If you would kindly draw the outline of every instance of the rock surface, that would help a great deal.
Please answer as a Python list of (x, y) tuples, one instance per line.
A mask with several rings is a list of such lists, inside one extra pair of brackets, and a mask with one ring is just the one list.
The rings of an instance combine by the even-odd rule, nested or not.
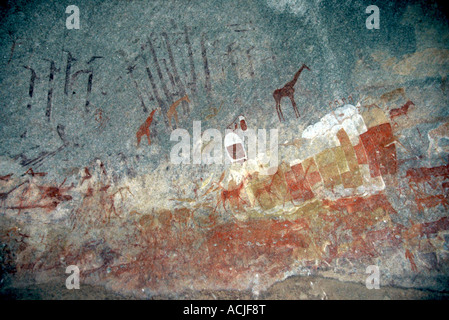
[[(0, 261), (1, 287), (13, 296), (14, 288), (58, 288), (68, 266), (78, 266), (82, 285), (106, 290), (111, 298), (204, 297), (204, 291), (220, 299), (228, 297), (306, 299), (335, 299), (357, 297), (364, 299), (441, 298), (448, 294), (449, 216), (449, 110), (448, 106), (449, 42), (448, 22), (439, 2), (414, 1), (406, 2), (378, 1), (380, 22), (378, 30), (366, 28), (366, 4), (358, 1), (197, 1), (154, 1), (148, 2), (97, 1), (79, 3), (80, 30), (66, 28), (68, 2), (16, 2), (2, 8), (0, 27), (1, 104), (0, 113)], [(365, 289), (368, 266), (378, 266), (381, 291)], [(226, 146), (231, 129), (242, 139), (243, 147), (233, 151)], [(331, 292), (340, 285), (348, 288), (342, 296)], [(306, 288), (311, 276), (321, 289)], [(233, 155), (244, 160), (231, 164)]]

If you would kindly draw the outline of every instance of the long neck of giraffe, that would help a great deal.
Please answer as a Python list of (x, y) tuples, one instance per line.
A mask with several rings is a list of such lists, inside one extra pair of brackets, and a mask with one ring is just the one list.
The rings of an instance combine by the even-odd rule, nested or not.
[(152, 122), (154, 114), (155, 114), (156, 110), (155, 108), (150, 114), (150, 115), (147, 119), (146, 123), (148, 124)]
[(301, 67), (295, 75), (293, 80), (294, 82), (295, 84), (298, 79), (301, 73), (305, 67), (305, 65), (302, 65)]
[(187, 101), (188, 97), (186, 94), (185, 96), (179, 99), (173, 103), (170, 109), (175, 108), (183, 101)]

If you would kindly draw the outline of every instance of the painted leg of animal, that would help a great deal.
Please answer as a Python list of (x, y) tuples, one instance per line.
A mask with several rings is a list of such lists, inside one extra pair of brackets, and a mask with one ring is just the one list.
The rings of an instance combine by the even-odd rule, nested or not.
[[(278, 114), (279, 120), (281, 123), (283, 120), (283, 115), (281, 109), (281, 98), (282, 98), (280, 94), (276, 90), (273, 94), (273, 97), (275, 101), (277, 114)], [(281, 116), (282, 114), (282, 118), (281, 120)]]
[(280, 122), (284, 121), (284, 119), (281, 108), (280, 104), (279, 104), (275, 107), (277, 108), (277, 112)]
[(247, 205), (247, 202), (243, 199), (241, 198), (239, 194), (236, 196), (237, 202), (237, 210), (240, 211), (240, 205), (241, 201), (243, 206), (243, 204)]
[(280, 122), (284, 121), (285, 120), (282, 112), (281, 107), (280, 100), (276, 100), (276, 109)]
[(222, 198), (221, 199), (223, 206), (224, 209), (227, 213), (226, 206), (226, 202), (227, 196), (226, 194), (222, 194)]
[(279, 111), (279, 107), (277, 103), (276, 102), (276, 106), (275, 106), (278, 117), (280, 122), (282, 122)]
[(291, 101), (296, 117), (299, 118), (300, 116), (299, 111), (297, 107), (296, 102), (295, 102), (293, 93), (289, 95), (289, 97)]
[(171, 122), (172, 116), (170, 116), (172, 115), (168, 116), (168, 120), (170, 129), (173, 130), (173, 128)]
[(141, 140), (142, 136), (139, 131), (138, 133), (137, 131), (136, 135), (137, 141), (137, 147), (139, 147)]
[(226, 212), (227, 212), (225, 205), (225, 201), (226, 197), (225, 197), (222, 192), (220, 195), (220, 197), (217, 202), (216, 206), (214, 210), (214, 214), (215, 213), (218, 206), (221, 200), (222, 204), (223, 202), (223, 207)]
[(175, 110), (174, 115), (176, 126), (176, 128), (179, 128), (178, 115), (177, 110), (176, 112)]

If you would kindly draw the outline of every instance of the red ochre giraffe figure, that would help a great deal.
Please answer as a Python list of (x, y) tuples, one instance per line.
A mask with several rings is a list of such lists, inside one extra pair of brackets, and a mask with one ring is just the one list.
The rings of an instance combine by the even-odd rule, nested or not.
[(147, 137), (149, 145), (151, 145), (150, 135), (150, 131), (149, 128), (152, 122), (154, 114), (155, 113), (157, 109), (154, 109), (146, 120), (139, 128), (136, 134), (137, 140), (137, 146), (141, 145), (140, 144), (141, 139), (145, 134)]
[[(294, 77), (293, 80), (284, 85), (284, 87), (277, 89), (273, 92), (273, 96), (275, 100), (276, 104), (276, 110), (280, 121), (285, 120), (281, 109), (281, 99), (284, 97), (289, 97), (290, 99), (297, 118), (300, 116), (296, 103), (294, 99), (294, 91), (295, 93), (294, 87), (303, 69), (308, 69), (310, 72), (310, 68), (303, 64)], [(281, 119), (282, 116), (282, 120)]]

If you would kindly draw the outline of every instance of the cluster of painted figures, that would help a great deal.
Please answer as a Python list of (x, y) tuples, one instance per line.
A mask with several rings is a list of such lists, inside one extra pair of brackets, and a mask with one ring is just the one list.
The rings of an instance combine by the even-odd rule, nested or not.
[[(449, 186), (449, 164), (433, 167), (409, 168), (401, 178), (395, 145), (399, 142), (393, 131), (392, 121), (406, 115), (413, 103), (408, 101), (401, 107), (390, 111), (388, 116), (376, 105), (367, 106), (361, 114), (351, 104), (335, 109), (316, 124), (305, 129), (302, 138), (329, 142), (313, 147), (306, 158), (281, 163), (271, 176), (259, 175), (257, 171), (244, 172), (239, 182), (229, 178), (224, 188), (225, 172), (204, 191), (195, 189), (195, 199), (173, 199), (174, 209), (154, 209), (150, 212), (140, 212), (130, 209), (129, 197), (136, 196), (138, 191), (125, 186), (117, 187), (110, 181), (104, 165), (98, 161), (96, 180), (92, 168), (86, 167), (78, 184), (64, 187), (65, 180), (57, 186), (39, 185), (39, 179), (46, 174), (29, 169), (25, 175), (16, 179), (12, 175), (0, 176), (1, 187), (8, 190), (0, 194), (3, 210), (9, 215), (35, 211), (54, 212), (61, 205), (72, 204), (67, 230), (84, 235), (83, 239), (70, 238), (63, 231), (49, 239), (50, 231), (40, 239), (46, 250), (37, 250), (35, 235), (27, 234), (25, 226), (2, 228), (3, 255), (10, 258), (16, 272), (43, 272), (72, 264), (80, 265), (85, 280), (112, 280), (116, 289), (133, 290), (148, 287), (167, 290), (179, 288), (180, 282), (190, 286), (192, 279), (200, 279), (212, 287), (245, 288), (254, 273), (264, 274), (267, 282), (277, 281), (287, 270), (298, 264), (310, 268), (344, 261), (351, 264), (361, 259), (381, 258), (384, 249), (401, 250), (414, 272), (435, 267), (419, 253), (422, 247), (437, 253), (445, 248), (444, 234), (449, 230), (449, 217), (419, 223), (412, 219), (408, 225), (395, 222), (397, 213), (386, 193), (386, 181), (407, 181), (409, 196), (414, 196), (416, 206), (410, 210), (418, 213), (448, 206)], [(294, 86), (301, 72), (309, 67), (303, 65), (295, 75), (293, 80), (273, 93), (280, 122), (284, 119), (280, 105), (282, 97), (290, 98), (296, 117), (300, 117), (294, 98)], [(145, 134), (150, 145), (150, 129), (156, 108), (136, 132), (137, 144)], [(190, 102), (187, 95), (172, 105), (166, 115), (171, 126), (172, 116), (178, 126), (176, 107), (183, 102)], [(84, 188), (88, 187), (80, 203), (75, 204), (70, 192)], [(96, 235), (101, 228), (103, 237), (100, 242)], [(427, 194), (428, 185), (433, 191)], [(284, 209), (290, 205), (288, 214)]]

